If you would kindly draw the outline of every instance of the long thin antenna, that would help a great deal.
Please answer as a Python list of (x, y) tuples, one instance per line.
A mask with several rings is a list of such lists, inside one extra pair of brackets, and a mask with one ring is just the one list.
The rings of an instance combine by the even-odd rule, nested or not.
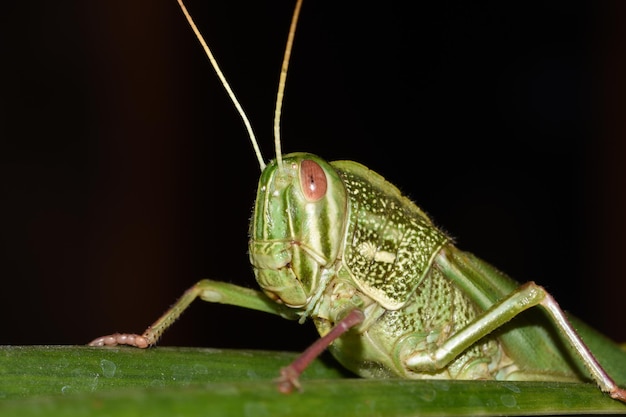
[(287, 73), (291, 52), (299, 15), (302, 3), (302, 0), (298, 0), (293, 14), (281, 70), (277, 95), (275, 111), (274, 126), (275, 147), (276, 159), (279, 169), (282, 169), (282, 156), (280, 138), (280, 123), (282, 106), (284, 95)]
[(251, 125), (243, 109), (230, 86), (219, 67), (211, 51), (187, 10), (182, 0), (178, 0), (181, 9), (198, 40), (200, 42), (216, 73), (240, 115), (246, 127), (256, 155), (262, 172), (266, 165), (264, 161)]

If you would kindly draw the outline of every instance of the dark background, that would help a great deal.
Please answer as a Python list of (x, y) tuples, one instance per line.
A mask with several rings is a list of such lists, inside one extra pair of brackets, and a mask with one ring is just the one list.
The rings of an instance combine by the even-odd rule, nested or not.
[[(626, 243), (626, 152), (624, 140), (624, 22), (626, 11), (623, 2), (454, 2), (418, 3), (308, 0), (304, 5), (288, 80), (282, 127), (284, 151), (309, 151), (329, 159), (351, 159), (369, 166), (397, 185), (457, 239), (459, 247), (477, 254), (521, 281), (534, 280), (546, 286), (563, 306), (617, 340), (626, 340), (626, 272), (622, 268)], [(0, 186), (1, 344), (84, 344), (96, 336), (117, 331), (141, 332), (195, 281), (206, 277), (256, 287), (247, 257), (247, 224), (260, 171), (241, 123), (174, 1), (7, 2), (0, 17)], [(188, 5), (254, 124), (266, 159), (272, 157), (272, 123), (275, 92), (293, 1), (189, 1)], [(197, 302), (161, 341), (163, 345), (301, 349), (316, 337), (314, 328), (236, 308)]]

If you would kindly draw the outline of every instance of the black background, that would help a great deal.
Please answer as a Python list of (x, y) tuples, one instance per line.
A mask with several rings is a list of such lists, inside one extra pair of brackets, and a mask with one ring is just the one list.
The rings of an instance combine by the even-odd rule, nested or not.
[[(304, 3), (289, 75), (282, 122), (283, 151), (310, 151), (331, 160), (352, 159), (373, 168), (404, 191), (456, 239), (459, 247), (477, 254), (521, 281), (534, 280), (546, 286), (563, 306), (615, 339), (626, 340), (625, 272), (622, 267), (626, 227), (626, 181), (623, 109), (624, 72), (623, 2), (447, 2), (425, 3), (310, 0)], [(15, 2), (4, 4), (0, 22), (2, 52), (0, 106), (0, 186), (1, 344), (80, 344), (113, 331), (141, 332), (195, 281), (206, 277), (256, 287), (247, 257), (247, 231), (259, 170), (244, 129), (174, 0), (163, 1)], [(293, 1), (189, 1), (188, 5), (255, 126), (266, 160), (272, 157), (272, 124), (275, 92)], [(197, 302), (163, 338), (162, 345), (301, 349), (316, 337), (312, 324), (302, 325), (237, 308)]]

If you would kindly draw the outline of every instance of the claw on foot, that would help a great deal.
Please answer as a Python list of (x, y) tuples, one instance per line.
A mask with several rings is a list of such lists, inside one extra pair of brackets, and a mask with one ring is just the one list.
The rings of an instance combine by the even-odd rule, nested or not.
[(616, 389), (612, 391), (609, 393), (612, 398), (623, 402), (626, 402), (626, 390), (621, 388), (616, 388)]
[(279, 391), (284, 394), (290, 394), (295, 389), (302, 391), (301, 385), (299, 381), (300, 372), (296, 371), (292, 366), (288, 366), (281, 369), (279, 378), (276, 379), (277, 386)]
[(136, 347), (141, 348), (147, 348), (150, 344), (147, 338), (141, 335), (133, 334), (123, 334), (117, 333), (97, 338), (96, 338), (87, 345), (97, 347), (108, 346), (127, 345)]

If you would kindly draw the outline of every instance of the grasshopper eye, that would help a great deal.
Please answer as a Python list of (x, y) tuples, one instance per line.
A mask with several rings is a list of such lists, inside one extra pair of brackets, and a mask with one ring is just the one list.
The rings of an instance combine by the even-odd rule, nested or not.
[(322, 168), (315, 162), (311, 160), (303, 160), (300, 165), (300, 182), (302, 191), (306, 199), (310, 202), (315, 202), (325, 195), (327, 188), (327, 178)]

